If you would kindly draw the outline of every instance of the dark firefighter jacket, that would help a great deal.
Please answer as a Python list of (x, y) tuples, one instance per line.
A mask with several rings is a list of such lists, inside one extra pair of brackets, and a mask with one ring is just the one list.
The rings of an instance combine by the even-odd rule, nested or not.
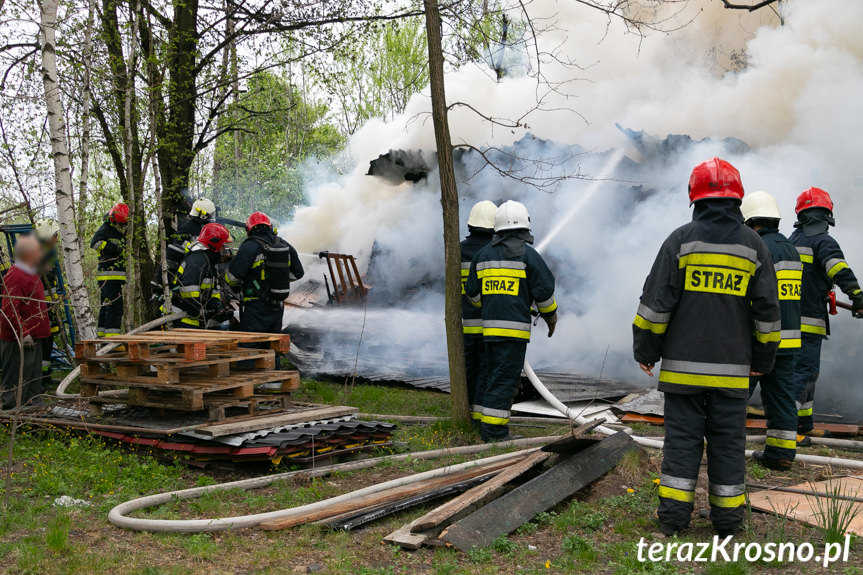
[(480, 307), (475, 306), (465, 292), (465, 287), (473, 258), (477, 253), (491, 241), (494, 232), (472, 229), (466, 239), (461, 242), (462, 313), (463, 334), (481, 336), (483, 331), (482, 324), (482, 311)]
[(781, 340), (779, 344), (779, 354), (791, 353), (801, 347), (801, 302), (803, 267), (799, 254), (795, 246), (776, 228), (762, 227), (758, 232), (768, 249), (773, 261), (776, 274), (781, 320)]
[(771, 256), (756, 232), (743, 225), (738, 200), (703, 200), (695, 203), (693, 221), (674, 231), (663, 244), (646, 281), (633, 327), (635, 360), (644, 364), (653, 364), (662, 359), (658, 389), (663, 392), (693, 393), (707, 389), (719, 390), (730, 396), (748, 397), (750, 370), (767, 373), (772, 370), (780, 338), (781, 323), (776, 279)]
[(193, 217), (189, 217), (179, 226), (176, 232), (172, 235), (166, 251), (166, 258), (168, 269), (172, 271), (177, 269), (186, 256), (186, 251), (197, 239), (200, 234), (201, 230), (208, 222), (200, 218)]
[[(271, 245), (275, 241), (276, 236), (272, 229), (265, 226), (258, 226), (249, 232), (249, 236), (241, 245), (228, 267), (225, 278), (229, 286), (234, 289), (241, 288), (240, 296), (243, 302), (247, 302), (262, 299), (269, 300), (267, 277), (263, 247), (252, 238), (259, 238)], [(304, 276), (304, 269), (295, 249), (290, 246), (290, 275), (292, 281), (300, 279)], [(279, 303), (273, 299), (272, 303)]]
[(95, 233), (90, 243), (90, 247), (98, 253), (98, 266), (97, 281), (114, 280), (126, 281), (125, 266), (125, 233), (110, 222), (106, 221)]
[(217, 266), (220, 260), (220, 256), (198, 243), (194, 243), (177, 270), (173, 302), (175, 306), (188, 313), (191, 318), (199, 320), (205, 320), (223, 309), (221, 297), (216, 280)]
[(853, 301), (863, 300), (863, 293), (854, 274), (846, 262), (842, 251), (837, 241), (827, 233), (825, 224), (823, 232), (808, 236), (802, 228), (795, 229), (789, 240), (796, 246), (803, 264), (803, 288), (801, 306), (801, 328), (804, 333), (823, 336), (829, 335), (829, 326), (827, 304), (828, 293), (836, 284)]
[(60, 292), (59, 279), (56, 266), (58, 256), (56, 250), (52, 248), (45, 253), (40, 268), (40, 273), (46, 301), (49, 302), (48, 307), (48, 311), (51, 327), (51, 334), (57, 334), (60, 329), (60, 323), (57, 312), (54, 306), (60, 301), (61, 296)]
[(496, 235), (492, 242), (480, 250), (473, 259), (465, 287), (466, 294), (475, 305), (480, 304), (482, 312), (483, 337), (492, 341), (512, 339), (529, 341), (531, 330), (531, 307), (535, 303), (540, 314), (545, 317), (553, 316), (558, 309), (554, 298), (555, 278), (540, 255), (530, 246), (525, 244), (521, 255), (510, 255), (506, 243), (498, 243)]

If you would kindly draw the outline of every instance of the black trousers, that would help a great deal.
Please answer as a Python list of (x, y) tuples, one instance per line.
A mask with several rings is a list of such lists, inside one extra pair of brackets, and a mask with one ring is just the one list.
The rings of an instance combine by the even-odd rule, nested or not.
[(512, 339), (513, 340), (485, 340), (484, 344), (486, 355), (487, 375), (486, 384), (476, 392), (482, 396), (481, 427), (481, 436), (484, 441), (492, 441), (506, 438), (509, 434), (508, 424), (513, 400), (519, 389), (528, 341)]
[(3, 369), (0, 379), (0, 397), (2, 397), (2, 409), (7, 410), (12, 409), (16, 406), (17, 394), (17, 389), (19, 382), (19, 369), (23, 363), (23, 383), (21, 404), (24, 406), (35, 397), (43, 393), (42, 384), (42, 361), (41, 340), (37, 340), (35, 345), (29, 347), (25, 346), (22, 354), (17, 341), (0, 341), (0, 359)]
[(100, 337), (110, 337), (122, 334), (123, 302), (123, 291), (125, 282), (120, 280), (106, 280), (99, 283), (100, 291), (100, 308), (97, 327), (97, 335)]
[(483, 408), (482, 394), (487, 376), (485, 348), (482, 335), (464, 334), (464, 348), (467, 386), (468, 400), (472, 418), (477, 422), (481, 421), (482, 406)]
[[(282, 333), (282, 326), (284, 310), (283, 304), (277, 306), (262, 300), (254, 300), (244, 303), (241, 312), (239, 330), (247, 332), (274, 333)], [(262, 349), (270, 349), (268, 342), (257, 343), (241, 344), (242, 347)], [(276, 354), (276, 369), (280, 369), (281, 355)], [(252, 362), (240, 362), (239, 365), (243, 367), (250, 367)]]
[(793, 370), (798, 419), (797, 429), (799, 433), (804, 434), (810, 432), (814, 427), (813, 410), (816, 384), (820, 371), (820, 361), (822, 345), (824, 338), (818, 335), (803, 333), (802, 338), (802, 346), (796, 357)]
[(658, 514), (661, 522), (681, 528), (688, 526), (694, 505), (695, 490), (706, 438), (709, 485), (710, 519), (718, 530), (739, 528), (745, 516), (745, 426), (747, 397), (732, 397), (717, 391), (698, 391), (691, 394), (665, 393), (665, 439), (659, 489), (660, 500)]
[(797, 353), (777, 355), (773, 372), (750, 379), (750, 396), (760, 382), (762, 400), (767, 422), (767, 435), (764, 453), (768, 459), (793, 461), (796, 453), (797, 422), (798, 418), (794, 378), (794, 368)]
[(52, 383), (51, 377), (52, 373), (51, 359), (54, 343), (54, 338), (52, 335), (51, 337), (40, 339), (39, 343), (41, 351), (41, 362), (42, 384), (43, 390), (47, 390), (49, 385)]

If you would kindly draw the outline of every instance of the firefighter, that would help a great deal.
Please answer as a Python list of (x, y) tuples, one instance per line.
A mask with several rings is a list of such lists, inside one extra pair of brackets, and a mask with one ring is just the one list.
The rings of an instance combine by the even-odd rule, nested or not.
[(780, 470), (790, 469), (796, 453), (797, 439), (797, 412), (793, 371), (795, 359), (801, 346), (800, 307), (803, 266), (796, 248), (786, 237), (779, 232), (780, 212), (778, 202), (768, 192), (758, 191), (744, 197), (741, 207), (745, 224), (757, 232), (765, 243), (772, 258), (776, 273), (781, 319), (781, 337), (773, 371), (750, 379), (750, 396), (760, 381), (762, 401), (767, 420), (766, 449), (754, 452), (754, 458), (768, 468)]
[(482, 398), (475, 393), (482, 388), (480, 382), (486, 379), (485, 353), (483, 345), (482, 311), (472, 303), (465, 293), (465, 286), (473, 257), (490, 242), (494, 233), (494, 224), (497, 207), (492, 201), (481, 201), (472, 207), (468, 220), (469, 235), (461, 243), (462, 307), (462, 315), (466, 376), (468, 397), (472, 419), (479, 426), (482, 409)]
[(93, 236), (89, 246), (98, 253), (98, 269), (96, 278), (100, 289), (100, 308), (96, 331), (100, 337), (113, 337), (121, 334), (123, 307), (123, 293), (126, 277), (125, 230), (129, 217), (129, 207), (123, 203), (118, 203), (109, 210), (105, 221)]
[(210, 223), (205, 225), (197, 238), (188, 249), (186, 256), (177, 269), (176, 278), (176, 289), (174, 293), (174, 305), (189, 315), (178, 322), (178, 327), (201, 329), (205, 329), (209, 323), (216, 324), (231, 318), (233, 311), (222, 301), (220, 291), (217, 284), (217, 265), (220, 261), (222, 248), (232, 241), (230, 234), (222, 224)]
[(742, 225), (740, 205), (744, 192), (738, 171), (728, 162), (715, 157), (694, 167), (689, 184), (689, 197), (694, 206), (692, 222), (677, 229), (664, 241), (646, 281), (633, 327), (634, 356), (641, 369), (652, 378), (654, 365), (662, 359), (658, 390), (664, 392), (665, 439), (659, 489), (658, 522), (663, 533), (670, 536), (688, 527), (694, 503), (696, 485), (706, 437), (709, 486), (710, 519), (721, 538), (738, 532), (745, 513), (745, 423), (750, 377), (771, 372), (780, 339), (780, 313), (775, 272), (769, 251), (756, 232)]
[(520, 386), (522, 369), (531, 332), (532, 307), (535, 303), (539, 315), (547, 322), (549, 338), (554, 332), (557, 320), (557, 304), (554, 298), (555, 279), (545, 262), (529, 244), (534, 243), (529, 215), (525, 205), (509, 200), (496, 209), (493, 236), (490, 243), (480, 250), (472, 260), (465, 288), (466, 294), (474, 305), (481, 306), (483, 334), (487, 375), (483, 386), (475, 392), (482, 398), (480, 433), (484, 441), (501, 441), (511, 439), (508, 426), (512, 402)]
[(204, 227), (208, 224), (216, 221), (216, 208), (214, 203), (206, 198), (195, 200), (186, 219), (173, 235), (167, 248), (166, 259), (168, 263), (169, 273), (173, 273), (186, 256), (186, 250), (200, 235)]
[(240, 330), (250, 332), (281, 333), (285, 299), (289, 296), (290, 283), (304, 277), (303, 267), (295, 249), (283, 239), (276, 235), (268, 216), (260, 212), (256, 212), (247, 217), (246, 228), (248, 235), (229, 264), (225, 278), (229, 286), (238, 290), (241, 303)]
[(863, 293), (855, 275), (846, 262), (839, 244), (828, 232), (829, 226), (835, 225), (832, 201), (828, 193), (819, 188), (811, 187), (800, 194), (796, 205), (797, 221), (794, 225), (795, 230), (789, 239), (797, 248), (803, 263), (803, 276), (801, 309), (802, 346), (794, 367), (794, 377), (798, 406), (798, 433), (803, 436), (798, 438), (804, 445), (812, 442), (807, 436), (826, 436), (827, 432), (814, 429), (813, 416), (813, 406), (816, 382), (819, 374), (822, 342), (829, 334), (827, 301), (834, 297), (833, 287), (837, 284), (850, 299), (855, 317), (863, 319)]
[(48, 218), (42, 218), (35, 223), (34, 234), (39, 241), (43, 251), (43, 256), (40, 274), (43, 285), (50, 325), (50, 336), (41, 341), (42, 361), (42, 383), (43, 389), (47, 389), (52, 382), (51, 356), (53, 351), (54, 338), (59, 334), (62, 327), (60, 312), (61, 298), (57, 265), (58, 257), (56, 249), (59, 236), (59, 225), (55, 220)]

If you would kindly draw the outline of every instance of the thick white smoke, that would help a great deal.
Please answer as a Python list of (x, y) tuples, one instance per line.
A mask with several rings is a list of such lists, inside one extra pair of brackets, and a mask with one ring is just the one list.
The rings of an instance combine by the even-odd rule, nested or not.
[[(653, 162), (638, 172), (638, 184), (659, 192), (640, 200), (619, 182), (605, 182), (551, 241), (545, 252), (558, 278), (561, 319), (556, 336), (548, 341), (539, 325), (528, 355), (537, 366), (560, 367), (587, 374), (598, 374), (607, 348), (606, 375), (634, 379), (641, 377), (631, 359), (631, 322), (641, 286), (662, 239), (690, 217), (684, 188), (693, 165), (717, 153), (739, 167), (747, 190), (765, 189), (777, 196), (784, 211), (783, 231), (792, 232), (794, 197), (812, 184), (833, 194), (838, 224), (834, 231), (852, 267), (863, 276), (863, 235), (861, 231), (863, 175), (859, 159), (863, 143), (863, 35), (863, 4), (855, 0), (786, 1), (784, 27), (766, 9), (751, 15), (723, 9), (718, 1), (693, 2), (679, 22), (695, 17), (693, 23), (670, 35), (654, 34), (642, 40), (579, 3), (538, 0), (528, 6), (536, 21), (556, 20), (555, 30), (539, 38), (542, 46), (555, 47), (586, 70), (545, 63), (542, 73), (556, 81), (576, 79), (564, 89), (576, 97), (551, 99), (528, 119), (529, 128), (514, 130), (491, 126), (463, 107), (450, 114), (453, 140), (478, 146), (509, 145), (526, 135), (595, 151), (626, 149), (631, 160), (642, 159), (613, 124), (656, 135), (687, 134), (696, 139), (736, 137), (752, 146), (751, 152), (732, 154), (718, 142), (695, 145), (671, 157), (671, 163)], [(357, 168), (343, 177), (315, 188), (282, 233), (303, 252), (327, 249), (355, 253), (365, 266), (374, 241), (398, 256), (387, 259), (387, 272), (406, 279), (430, 269), (442, 274), (442, 230), (435, 175), (423, 184), (392, 185), (365, 175), (370, 160), (391, 149), (433, 151), (434, 143), (427, 93), (414, 96), (405, 115), (389, 123), (370, 121), (349, 143)], [(551, 193), (532, 189), (487, 169), (462, 184), (464, 218), (474, 200), (517, 198), (531, 210), (537, 244), (596, 182), (568, 179)], [(479, 68), (470, 66), (447, 75), (448, 100), (467, 102), (491, 116), (516, 119), (536, 104), (536, 81), (526, 76), (495, 83)], [(826, 345), (821, 394), (853, 388), (858, 409), (863, 402), (859, 381), (863, 324), (846, 313), (834, 320), (835, 337)], [(444, 365), (443, 322), (423, 322), (422, 330), (393, 329), (373, 336), (393, 346), (429, 350), (430, 360)], [(600, 174), (613, 154), (587, 156), (581, 170), (588, 175)], [(548, 148), (538, 140), (518, 147), (521, 156), (548, 156)], [(722, 72), (730, 56), (745, 56), (746, 66), (740, 72)], [(430, 294), (421, 312), (442, 313), (440, 294)]]

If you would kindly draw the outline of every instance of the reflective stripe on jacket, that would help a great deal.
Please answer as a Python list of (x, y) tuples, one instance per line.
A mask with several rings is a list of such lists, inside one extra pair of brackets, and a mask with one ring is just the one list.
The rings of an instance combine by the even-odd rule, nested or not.
[(790, 353), (801, 347), (801, 302), (803, 265), (796, 247), (776, 228), (760, 228), (758, 232), (768, 249), (773, 260), (776, 273), (781, 319), (781, 338), (779, 346), (779, 353)]
[(696, 203), (692, 222), (674, 231), (663, 244), (646, 281), (633, 325), (634, 351), (635, 360), (646, 365), (662, 361), (658, 389), (665, 392), (687, 393), (705, 389), (723, 390), (727, 395), (748, 396), (749, 371), (771, 372), (780, 339), (781, 324), (776, 277), (769, 251), (757, 234), (743, 225), (738, 202), (731, 200), (703, 200)]
[(829, 333), (829, 319), (827, 305), (828, 294), (835, 284), (851, 299), (863, 297), (859, 283), (853, 272), (845, 261), (843, 252), (837, 241), (826, 232), (809, 236), (801, 229), (796, 229), (790, 237), (790, 241), (797, 247), (803, 266), (801, 310), (802, 317), (801, 324), (802, 332), (826, 337)]
[(490, 243), (476, 254), (471, 265), (465, 287), (465, 293), (472, 302), (481, 304), (483, 337), (493, 338), (529, 340), (531, 331), (531, 308), (535, 303), (543, 316), (549, 316), (557, 312), (557, 304), (554, 299), (555, 278), (542, 257), (528, 244), (524, 255), (516, 258), (506, 258), (504, 245)]
[(475, 305), (465, 293), (465, 285), (469, 275), (471, 263), (475, 255), (490, 242), (493, 234), (473, 230), (467, 238), (461, 242), (461, 274), (462, 296), (462, 312), (463, 334), (481, 336), (483, 332), (481, 307)]

